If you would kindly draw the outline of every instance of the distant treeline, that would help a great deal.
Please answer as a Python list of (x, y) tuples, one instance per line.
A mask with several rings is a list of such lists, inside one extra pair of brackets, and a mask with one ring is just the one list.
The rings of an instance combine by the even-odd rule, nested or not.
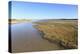
[(9, 19), (9, 21), (12, 20), (32, 20), (30, 19)]
[(77, 19), (58, 19), (61, 20), (79, 20)]

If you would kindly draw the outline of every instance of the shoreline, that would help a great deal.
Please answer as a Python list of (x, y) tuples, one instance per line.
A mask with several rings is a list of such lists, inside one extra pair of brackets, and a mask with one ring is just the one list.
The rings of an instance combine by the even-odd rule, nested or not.
[[(63, 32), (62, 36), (64, 37), (63, 35), (65, 35), (66, 36), (66, 33), (69, 33), (68, 31), (70, 31), (68, 27), (70, 27), (72, 29), (72, 34), (70, 36), (73, 37), (73, 38), (70, 39), (74, 39), (74, 38), (77, 38), (77, 34), (78, 32), (77, 31), (78, 28), (75, 29), (76, 26), (75, 26), (76, 24), (73, 23), (73, 24), (71, 23), (71, 24), (70, 23), (67, 24), (67, 23), (65, 23), (64, 24), (61, 22), (61, 23), (58, 23), (56, 24), (53, 22), (53, 24), (50, 25), (49, 21), (48, 23), (47, 22), (45, 23), (45, 22), (37, 22), (35, 24), (38, 24), (36, 26), (34, 26), (35, 28), (38, 29), (39, 32), (43, 38), (49, 40), (50, 42), (57, 42), (59, 45), (63, 46), (64, 48), (66, 48), (66, 49), (77, 49), (78, 48), (78, 45), (73, 43), (78, 43), (76, 42), (78, 40), (76, 39), (72, 41), (72, 40), (69, 39), (69, 37), (65, 37), (68, 38), (68, 39), (65, 40), (63, 40), (63, 38), (62, 39), (59, 39), (59, 37), (57, 37), (57, 36), (60, 36), (62, 34), (58, 33), (58, 30), (55, 30), (55, 29), (58, 29), (58, 26), (61, 27), (61, 29), (59, 29), (61, 31), (61, 29), (63, 30), (61, 33)], [(53, 28), (55, 28), (55, 29), (51, 29), (51, 30), (55, 30), (55, 32), (53, 31), (54, 33), (52, 34), (51, 33), (47, 33), (47, 32), (51, 32), (51, 31), (49, 31), (50, 29), (46, 27), (52, 26), (51, 25), (54, 25), (57, 26), (57, 28), (53, 26), (51, 28), (53, 27)], [(67, 27), (64, 27), (64, 26), (67, 26)], [(53, 35), (53, 36), (50, 36), (50, 35)], [(73, 33), (75, 32), (76, 34)], [(49, 29), (48, 31), (47, 29)], [(66, 31), (65, 29), (67, 29)], [(65, 31), (65, 33), (63, 31)], [(55, 32), (57, 32), (56, 34)], [(55, 38), (57, 38), (56, 40)], [(68, 40), (70, 40), (69, 42)], [(67, 41), (66, 43), (65, 41)], [(49, 25), (47, 26), (47, 25)], [(72, 25), (74, 25), (72, 26)], [(74, 31), (74, 30), (76, 30)], [(53, 38), (53, 37), (55, 37)], [(64, 20), (63, 20), (64, 21)], [(75, 22), (75, 21), (74, 22)], [(70, 24), (70, 25), (69, 24)], [(63, 28), (62, 27), (63, 27)], [(73, 29), (72, 28), (73, 28)], [(46, 32), (47, 31), (47, 32)], [(58, 33), (58, 34), (57, 33)], [(74, 35), (73, 34), (74, 34)], [(56, 36), (55, 35), (56, 35)], [(49, 36), (50, 36), (50, 37)], [(73, 36), (74, 36), (74, 37)], [(51, 37), (52, 37), (52, 38)]]

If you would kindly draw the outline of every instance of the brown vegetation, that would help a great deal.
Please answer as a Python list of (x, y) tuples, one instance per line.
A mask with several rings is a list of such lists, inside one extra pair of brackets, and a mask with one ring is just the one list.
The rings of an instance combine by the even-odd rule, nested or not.
[(42, 37), (52, 42), (56, 42), (62, 46), (68, 49), (72, 48), (70, 49), (77, 48), (77, 47), (78, 42), (77, 44), (78, 40), (77, 42), (78, 36), (78, 31), (76, 30), (78, 30), (77, 26), (78, 28), (77, 21), (78, 20), (68, 20), (64, 21), (66, 20), (59, 20), (61, 21), (57, 20), (59, 21), (52, 20), (54, 21), (40, 22), (35, 22), (36, 25), (34, 27), (38, 29), (42, 35)]

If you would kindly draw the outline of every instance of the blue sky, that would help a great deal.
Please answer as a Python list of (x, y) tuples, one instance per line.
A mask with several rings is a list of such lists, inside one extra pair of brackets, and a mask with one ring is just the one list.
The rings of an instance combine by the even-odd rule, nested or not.
[(68, 19), (74, 19), (78, 18), (77, 14), (78, 16), (78, 9), (77, 5), (73, 5), (61, 4), (56, 4), (52, 3), (54, 4), (46, 3), (37, 3), (27, 2), (13, 1), (12, 2), (12, 6), (11, 4), (12, 10), (11, 8), (12, 12), (11, 11), (12, 14), (11, 15), (14, 20), (14, 18), (17, 19), (24, 19), (22, 18), (29, 19), (63, 19), (61, 18)]

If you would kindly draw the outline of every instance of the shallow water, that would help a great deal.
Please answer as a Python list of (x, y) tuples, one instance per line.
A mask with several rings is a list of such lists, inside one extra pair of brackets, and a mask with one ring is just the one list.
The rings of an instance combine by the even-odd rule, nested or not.
[(43, 39), (37, 30), (38, 29), (36, 29), (32, 26), (35, 24), (29, 23), (20, 23), (18, 24), (12, 24), (11, 26), (11, 30), (12, 36), (11, 34), (12, 42), (12, 52), (24, 52), (37, 51), (42, 51), (46, 50), (44, 51), (49, 50), (57, 50), (64, 49), (64, 48), (55, 43), (52, 43), (45, 39)]

